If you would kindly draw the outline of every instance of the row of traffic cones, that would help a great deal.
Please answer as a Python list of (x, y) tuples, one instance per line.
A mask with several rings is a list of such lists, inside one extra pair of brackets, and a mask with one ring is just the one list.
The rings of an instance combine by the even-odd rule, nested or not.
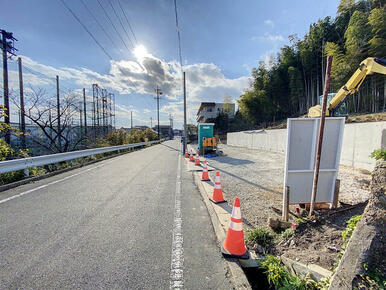
[[(226, 235), (226, 237), (221, 246), (221, 251), (224, 256), (229, 257), (243, 259), (249, 259), (249, 253), (246, 248), (244, 238), (244, 234), (242, 224), (241, 212), (240, 207), (240, 200), (236, 197), (233, 207), (229, 226)], [(214, 188), (212, 196), (211, 201), (217, 204), (218, 203), (226, 202), (223, 197), (220, 178), (220, 172), (217, 170), (214, 184)], [(204, 181), (208, 181), (210, 180), (208, 172), (207, 163), (205, 159), (204, 162), (201, 180)], [(193, 152), (191, 149), (190, 157), (186, 151), (185, 157), (190, 159), (190, 161), (194, 162)], [(197, 153), (196, 156), (195, 165), (200, 165), (200, 161)]]

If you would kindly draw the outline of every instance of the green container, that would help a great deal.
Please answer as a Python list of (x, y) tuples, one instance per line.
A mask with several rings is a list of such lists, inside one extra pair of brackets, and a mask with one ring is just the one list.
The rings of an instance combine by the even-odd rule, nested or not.
[(213, 137), (213, 135), (214, 123), (198, 123), (198, 149), (200, 153), (201, 153), (203, 141), (203, 138), (212, 137)]

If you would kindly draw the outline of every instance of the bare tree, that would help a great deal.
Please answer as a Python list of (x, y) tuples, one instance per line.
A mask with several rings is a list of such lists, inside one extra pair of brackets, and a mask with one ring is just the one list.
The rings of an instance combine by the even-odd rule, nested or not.
[[(62, 94), (60, 101), (60, 128), (58, 131), (58, 119), (56, 103), (56, 97), (48, 95), (45, 89), (41, 88), (36, 88), (30, 87), (28, 91), (25, 94), (25, 116), (40, 130), (38, 134), (30, 134), (29, 138), (36, 143), (53, 153), (72, 151), (84, 140), (78, 126), (74, 125), (74, 122), (78, 115), (79, 107), (78, 109), (79, 101), (78, 97), (74, 92), (70, 91)], [(12, 98), (15, 105), (19, 108), (19, 104), (16, 98)]]

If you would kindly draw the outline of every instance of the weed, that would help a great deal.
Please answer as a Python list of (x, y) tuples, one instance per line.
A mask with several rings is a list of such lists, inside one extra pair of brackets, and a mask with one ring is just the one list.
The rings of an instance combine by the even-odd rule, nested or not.
[(277, 289), (287, 289), (296, 290), (294, 289), (308, 290), (319, 289), (318, 283), (313, 280), (310, 275), (303, 276), (299, 275), (291, 275), (279, 259), (271, 255), (266, 255), (265, 259), (260, 263), (260, 268), (264, 270), (265, 274), (267, 275), (267, 279), (270, 285), (275, 287)]
[(285, 240), (293, 236), (295, 232), (294, 229), (290, 228), (287, 229), (281, 233), (281, 237), (284, 241)]
[(275, 234), (264, 228), (257, 228), (248, 233), (247, 240), (248, 242), (252, 243), (256, 243), (261, 246), (265, 248), (267, 248), (271, 247), (274, 243), (275, 238)]
[(300, 217), (296, 219), (295, 222), (297, 224), (299, 224), (304, 223), (308, 221), (308, 218), (304, 217)]
[(370, 157), (375, 159), (376, 160), (385, 160), (386, 162), (386, 150), (384, 149), (377, 149), (373, 151), (370, 155)]
[(322, 290), (328, 290), (331, 282), (331, 277), (323, 277), (323, 279), (322, 277), (318, 283), (317, 282), (316, 288)]
[(353, 216), (347, 221), (347, 225), (345, 229), (344, 231), (343, 229), (342, 235), (343, 241), (348, 241), (350, 238), (358, 222), (362, 216), (363, 215), (356, 215), (354, 216)]
[(335, 257), (333, 265), (334, 267), (334, 272), (338, 266), (342, 257), (343, 257), (346, 247), (351, 236), (358, 222), (362, 216), (363, 215), (354, 215), (356, 216), (352, 216), (346, 223), (347, 223), (346, 229), (342, 231), (342, 240), (343, 238), (342, 250), (338, 253), (336, 259)]
[(282, 288), (283, 289), (299, 289), (306, 290), (311, 289), (309, 290), (317, 289), (318, 284), (311, 278), (310, 273), (305, 276), (297, 275), (293, 276), (289, 276), (289, 278), (284, 284)]
[(369, 269), (367, 264), (364, 264), (365, 273), (364, 275), (360, 275), (360, 280), (358, 283), (358, 287), (361, 288), (365, 287), (367, 289), (378, 289), (385, 290), (386, 288), (386, 278), (378, 268), (370, 270)]
[(259, 267), (266, 271), (264, 272), (267, 274), (267, 278), (270, 285), (274, 285), (277, 289), (284, 285), (284, 284), (288, 282), (289, 278), (289, 273), (281, 263), (279, 259), (271, 255), (267, 255), (263, 261), (261, 263)]

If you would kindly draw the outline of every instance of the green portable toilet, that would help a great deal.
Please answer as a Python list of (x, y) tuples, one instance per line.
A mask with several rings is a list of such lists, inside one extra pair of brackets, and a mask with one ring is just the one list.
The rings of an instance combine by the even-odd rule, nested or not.
[(198, 149), (201, 154), (201, 151), (203, 142), (203, 138), (209, 137), (213, 137), (213, 135), (214, 123), (198, 123)]

